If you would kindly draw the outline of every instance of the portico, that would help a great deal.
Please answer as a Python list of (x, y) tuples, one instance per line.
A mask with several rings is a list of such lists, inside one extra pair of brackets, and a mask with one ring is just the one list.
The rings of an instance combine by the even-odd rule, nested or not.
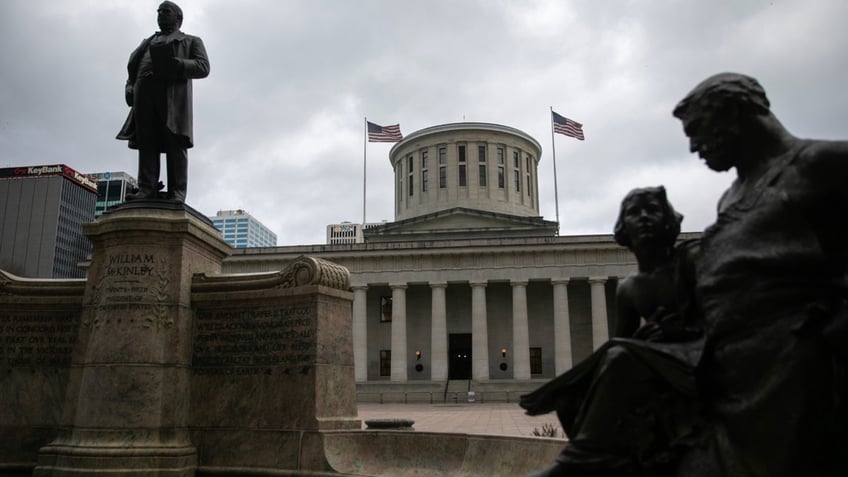
[[(355, 374), (358, 383), (379, 383), (401, 385), (407, 383), (447, 383), (451, 370), (467, 359), (471, 381), (500, 383), (547, 379), (560, 374), (585, 357), (609, 337), (615, 321), (614, 293), (617, 283), (637, 267), (630, 252), (614, 243), (611, 235), (430, 241), (424, 249), (419, 242), (342, 245), (319, 245), (237, 250), (224, 264), (225, 272), (272, 271), (302, 254), (321, 257), (349, 268), (354, 298), (352, 307)], [(470, 337), (464, 358), (452, 355), (450, 346)]]
[[(358, 382), (385, 381), (400, 383), (411, 381), (446, 382), (451, 359), (448, 344), (451, 335), (471, 333), (471, 377), (474, 381), (507, 380), (525, 381), (534, 378), (549, 378), (566, 370), (607, 339), (613, 317), (607, 312), (607, 301), (612, 299), (614, 286), (607, 287), (606, 283), (616, 284), (618, 277), (583, 277), (533, 280), (445, 282), (373, 284), (354, 285), (353, 319), (355, 326), (355, 372)], [(385, 298), (391, 294), (391, 319), (385, 316)], [(572, 320), (569, 306), (569, 287), (577, 317)], [(391, 350), (390, 365), (383, 362), (386, 358), (385, 350)], [(531, 365), (531, 353), (541, 360)], [(574, 339), (581, 341), (576, 347), (571, 344)], [(448, 307), (448, 294), (454, 302)], [(390, 369), (388, 377), (380, 370)], [(533, 317), (528, 313), (532, 301)]]

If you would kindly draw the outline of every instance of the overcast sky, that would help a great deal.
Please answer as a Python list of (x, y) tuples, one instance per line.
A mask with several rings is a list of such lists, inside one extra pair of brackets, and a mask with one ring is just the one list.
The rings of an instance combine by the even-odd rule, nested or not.
[[(731, 182), (733, 173), (714, 174), (692, 153), (671, 108), (697, 83), (715, 72), (734, 71), (752, 75), (762, 82), (777, 115), (792, 133), (802, 137), (848, 140), (848, 2), (841, 0), (689, 0), (573, 1), (423, 0), (183, 0), (183, 31), (203, 38), (212, 65), (209, 78), (194, 81), (194, 147), (190, 152), (188, 204), (209, 216), (226, 209), (244, 209), (274, 230), (280, 245), (324, 243), (326, 224), (362, 220), (364, 117), (381, 125), (399, 123), (405, 135), (433, 125), (465, 121), (500, 123), (534, 136), (544, 147), (539, 168), (541, 216), (556, 221), (549, 107), (584, 125), (585, 141), (555, 136), (561, 234), (611, 233), (620, 200), (633, 187), (664, 184), (675, 207), (685, 215), (683, 231), (698, 231), (713, 222), (717, 197)], [(84, 173), (115, 171), (137, 172), (137, 154), (114, 138), (129, 111), (122, 98), (129, 52), (156, 30), (156, 0), (0, 0), (0, 167), (64, 163)], [(391, 144), (367, 143), (367, 221), (393, 220), (393, 173), (388, 157)]]

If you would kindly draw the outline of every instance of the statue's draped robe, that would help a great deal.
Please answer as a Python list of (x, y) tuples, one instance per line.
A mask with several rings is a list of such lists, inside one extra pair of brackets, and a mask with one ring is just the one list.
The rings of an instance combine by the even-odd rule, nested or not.
[(847, 143), (796, 140), (793, 149), (777, 159), (749, 192), (721, 211), (715, 224), (706, 230), (702, 239), (702, 259), (696, 279), (697, 297), (705, 317), (706, 347), (700, 369), (710, 427), (708, 448), (693, 451), (679, 475), (702, 477), (721, 475), (737, 477), (848, 476), (848, 468), (838, 461), (845, 460), (846, 438), (844, 361), (837, 356), (848, 344), (834, 341), (833, 329), (845, 326), (845, 252), (848, 247), (848, 211), (846, 186), (829, 187), (820, 170), (812, 174), (829, 157), (848, 156)]

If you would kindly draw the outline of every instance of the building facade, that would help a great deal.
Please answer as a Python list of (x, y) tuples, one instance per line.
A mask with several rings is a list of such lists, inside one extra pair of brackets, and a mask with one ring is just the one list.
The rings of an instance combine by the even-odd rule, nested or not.
[(230, 210), (218, 211), (216, 215), (209, 218), (213, 223), (216, 228), (222, 235), (225, 241), (235, 248), (272, 247), (277, 246), (277, 236), (263, 224), (244, 210), (239, 209), (237, 210)]
[(326, 244), (347, 244), (364, 243), (364, 230), (376, 227), (385, 223), (373, 223), (359, 224), (348, 222), (340, 222), (342, 223), (328, 225), (326, 229)]
[[(543, 151), (537, 141), (522, 131), (502, 125), (483, 123), (459, 123), (431, 127), (410, 134), (390, 150), (390, 161), (395, 173), (395, 220), (362, 229), (363, 242), (282, 247), (259, 250), (238, 250), (224, 262), (224, 272), (241, 273), (278, 270), (300, 255), (316, 256), (345, 266), (351, 272), (355, 376), (361, 396), (402, 392), (405, 400), (415, 390), (434, 396), (457, 382), (476, 392), (524, 392), (570, 368), (607, 340), (616, 320), (615, 290), (619, 280), (637, 269), (633, 254), (615, 243), (611, 234), (557, 237), (558, 224), (539, 217), (538, 166)], [(610, 231), (616, 218), (609, 217)]]
[(127, 194), (131, 192), (138, 187), (137, 179), (124, 172), (103, 172), (99, 173), (89, 174), (89, 177), (97, 183), (97, 197), (95, 215), (97, 218), (101, 215), (109, 208), (124, 202)]
[(0, 169), (0, 268), (21, 276), (32, 278), (80, 278), (85, 276), (85, 271), (77, 265), (84, 261), (91, 250), (91, 244), (82, 232), (82, 224), (94, 220), (97, 184), (87, 176), (63, 164), (13, 167)]
[(614, 243), (611, 235), (586, 236), (418, 241), (368, 244), (293, 246), (259, 250), (238, 250), (223, 263), (226, 274), (278, 270), (300, 255), (316, 256), (342, 265), (349, 269), (354, 296), (353, 315), (356, 378), (362, 383), (446, 382), (448, 378), (481, 381), (508, 381), (550, 378), (572, 366), (606, 340), (615, 321), (614, 290), (620, 279), (636, 270), (635, 260), (627, 250)]

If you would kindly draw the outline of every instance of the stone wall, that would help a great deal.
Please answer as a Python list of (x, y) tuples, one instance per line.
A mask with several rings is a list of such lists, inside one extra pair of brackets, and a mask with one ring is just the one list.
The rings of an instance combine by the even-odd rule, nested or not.
[(39, 449), (55, 438), (61, 416), (70, 369), (71, 356), (78, 336), (85, 280), (44, 280), (20, 278), (0, 271), (0, 410), (0, 469), (10, 473), (31, 471)]

